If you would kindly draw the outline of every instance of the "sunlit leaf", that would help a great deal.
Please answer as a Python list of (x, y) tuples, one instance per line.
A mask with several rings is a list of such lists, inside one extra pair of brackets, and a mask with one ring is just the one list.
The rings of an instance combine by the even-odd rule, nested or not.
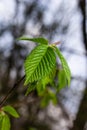
[(26, 59), (24, 64), (26, 77), (25, 84), (26, 85), (31, 82), (37, 81), (41, 79), (50, 73), (53, 69), (55, 65), (56, 61), (56, 57), (54, 52), (52, 48), (51, 48), (47, 45), (40, 45), (38, 46), (30, 53)]
[(71, 73), (68, 65), (64, 57), (60, 51), (56, 46), (54, 46), (54, 50), (57, 54), (60, 59), (60, 60), (62, 64), (62, 66), (64, 70), (68, 83), (68, 87), (70, 85), (71, 77)]
[(57, 103), (57, 98), (55, 94), (55, 93), (50, 90), (48, 90), (47, 93), (45, 93), (41, 101), (41, 105), (40, 103), (41, 107), (46, 107), (49, 103), (51, 100), (53, 104), (56, 105)]
[(35, 42), (41, 44), (48, 44), (48, 40), (42, 37), (32, 38), (25, 37), (21, 37), (17, 39), (19, 40), (23, 40)]
[(0, 116), (0, 130), (10, 130), (10, 125), (11, 127), (10, 123), (10, 120), (8, 116), (9, 115), (3, 114), (5, 115)]
[(66, 72), (62, 69), (60, 69), (58, 73), (58, 91), (59, 91), (67, 85), (67, 81), (65, 73)]
[(7, 105), (9, 106), (4, 106), (2, 109), (6, 112), (13, 116), (13, 117), (18, 118), (19, 116), (19, 115), (15, 109), (11, 106)]

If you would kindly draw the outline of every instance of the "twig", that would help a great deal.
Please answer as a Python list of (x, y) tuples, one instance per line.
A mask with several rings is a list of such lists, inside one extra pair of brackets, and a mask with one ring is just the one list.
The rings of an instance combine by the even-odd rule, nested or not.
[(55, 45), (58, 45), (62, 42), (59, 41), (51, 44)]
[(3, 99), (0, 104), (0, 109), (6, 101), (10, 96), (15, 89), (17, 85), (18, 86), (25, 77), (25, 74), (18, 82), (17, 80), (17, 84), (16, 82), (10, 90), (9, 90), (7, 94)]

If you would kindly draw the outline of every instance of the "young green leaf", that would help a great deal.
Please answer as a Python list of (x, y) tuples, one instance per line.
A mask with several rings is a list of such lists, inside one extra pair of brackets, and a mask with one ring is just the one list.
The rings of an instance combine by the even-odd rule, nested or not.
[(1, 120), (0, 123), (0, 130), (10, 130), (10, 120), (8, 116), (9, 115), (4, 114), (6, 115), (3, 115)]
[(25, 40), (35, 42), (41, 44), (48, 44), (48, 40), (42, 37), (32, 38), (25, 37), (21, 37), (17, 39), (20, 40)]
[(0, 113), (0, 130), (1, 130), (2, 126), (3, 116), (1, 112)]
[(64, 57), (60, 51), (56, 46), (54, 46), (54, 50), (57, 54), (60, 59), (60, 60), (62, 64), (62, 66), (64, 70), (68, 83), (68, 87), (70, 85), (71, 75), (71, 73), (68, 65)]
[(45, 95), (42, 99), (40, 103), (40, 105), (42, 108), (46, 107), (49, 103), (50, 99), (48, 95)]
[(8, 113), (14, 117), (17, 118), (19, 117), (19, 115), (15, 109), (11, 106), (7, 105), (9, 106), (5, 106), (1, 109), (4, 109), (2, 110)]
[(45, 87), (43, 87), (42, 80), (41, 80), (37, 82), (36, 87), (37, 92), (39, 96), (42, 96), (43, 95), (45, 91)]
[(46, 107), (49, 103), (51, 100), (53, 104), (56, 105), (57, 103), (57, 98), (55, 94), (55, 93), (50, 90), (48, 90), (48, 92), (44, 94), (43, 99), (42, 97), (41, 104), (40, 103), (41, 107)]
[(54, 52), (52, 48), (47, 45), (43, 45), (45, 44), (41, 45), (40, 45), (35, 48), (34, 49), (28, 56), (25, 61), (24, 65), (25, 69), (25, 73), (26, 77), (25, 84), (26, 85), (35, 81), (37, 81), (41, 79), (47, 75), (52, 71), (55, 66), (56, 61), (56, 57)]
[(28, 88), (25, 94), (27, 96), (31, 91), (35, 90), (36, 86), (35, 84), (30, 84), (28, 87)]
[(62, 69), (60, 69), (58, 73), (58, 89), (57, 90), (59, 91), (64, 87), (67, 85), (67, 81), (65, 73), (66, 72)]
[(49, 94), (50, 99), (55, 106), (57, 103), (57, 98), (55, 93), (50, 91)]
[(52, 86), (54, 86), (54, 79), (56, 72), (56, 66), (55, 66), (52, 71), (53, 72), (49, 73), (50, 74), (41, 79), (41, 83), (43, 87), (43, 90), (47, 85)]

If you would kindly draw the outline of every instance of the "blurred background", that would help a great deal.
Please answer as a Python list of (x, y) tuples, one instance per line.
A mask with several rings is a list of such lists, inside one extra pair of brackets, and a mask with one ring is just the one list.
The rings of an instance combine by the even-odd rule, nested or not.
[(8, 0), (0, 0), (0, 102), (3, 98), (7, 92), (15, 83), (17, 81), (24, 75), (24, 70), (23, 66), (24, 60), (29, 52), (36, 46), (30, 42), (16, 41), (17, 38), (24, 35), (29, 37), (33, 37), (42, 36), (48, 39), (50, 43), (59, 41), (62, 43), (58, 46), (67, 60), (68, 63), (71, 70), (72, 76), (71, 86), (68, 89), (67, 85), (66, 88), (62, 89), (58, 96), (59, 103), (54, 107), (51, 102), (45, 109), (40, 109), (38, 104), (38, 100), (32, 100), (36, 98), (32, 96), (26, 97), (24, 96), (25, 90), (23, 86), (23, 82), (18, 86), (12, 95), (5, 104), (11, 104), (17, 109), (21, 116), (19, 119), (15, 119), (11, 118), (11, 124), (12, 122), (11, 130), (87, 130), (87, 73), (86, 69), (87, 69), (86, 59), (87, 54), (86, 33), (86, 25), (85, 27), (87, 21), (86, 16), (86, 8), (85, 8), (87, 1), (83, 0)]

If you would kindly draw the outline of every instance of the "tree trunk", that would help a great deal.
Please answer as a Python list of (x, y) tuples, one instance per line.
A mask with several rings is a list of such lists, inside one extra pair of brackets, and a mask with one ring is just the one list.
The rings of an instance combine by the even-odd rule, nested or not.
[[(79, 109), (79, 111), (78, 111), (76, 119), (75, 119), (73, 127), (72, 126), (71, 130), (87, 130), (87, 125), (86, 127), (87, 119), (87, 80), (86, 82), (86, 89), (84, 91), (83, 99), (82, 99)], [(82, 29), (83, 33), (83, 38), (86, 51), (87, 51), (86, 36), (86, 32), (85, 28), (87, 27), (85, 27), (86, 23), (86, 19), (85, 21), (86, 17), (86, 14), (85, 9), (86, 11), (85, 5), (86, 7), (85, 0), (80, 0), (79, 2), (79, 6), (81, 10), (83, 17)], [(87, 57), (87, 52), (86, 55)]]
[[(78, 113), (77, 114), (76, 120), (74, 122), (73, 128), (71, 128), (71, 130), (84, 130), (87, 121), (87, 86), (86, 86), (86, 89), (84, 93), (84, 95), (80, 105), (80, 107)], [(86, 126), (87, 127), (87, 126)], [(86, 128), (87, 129), (87, 128)]]

